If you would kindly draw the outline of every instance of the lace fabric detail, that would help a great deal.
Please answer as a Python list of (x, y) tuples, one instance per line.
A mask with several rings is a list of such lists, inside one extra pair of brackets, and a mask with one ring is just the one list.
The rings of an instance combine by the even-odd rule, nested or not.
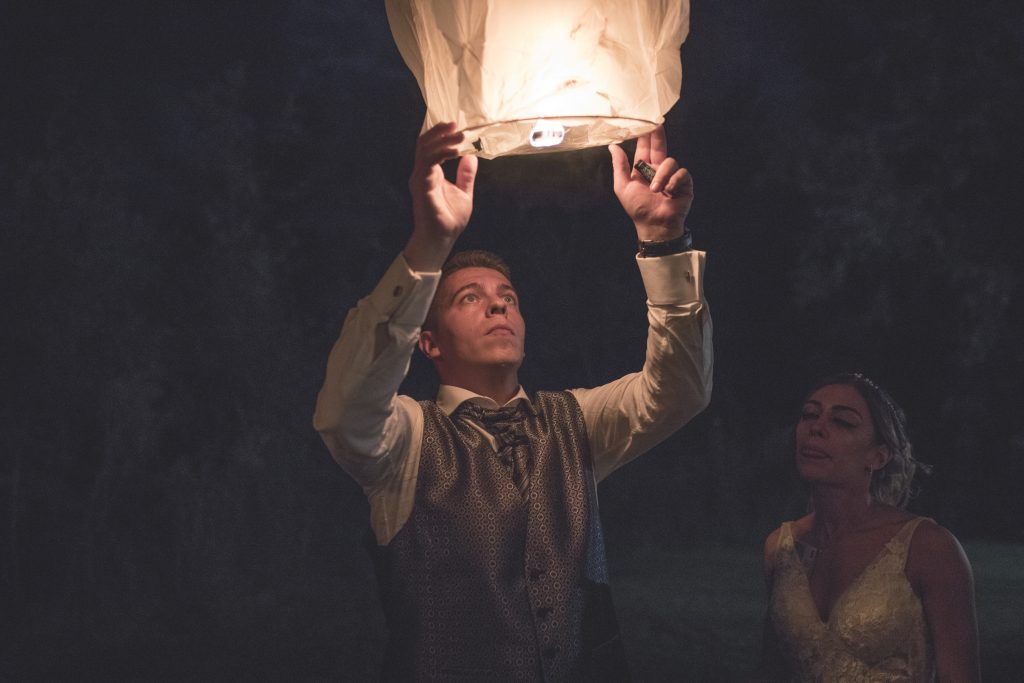
[(789, 661), (796, 681), (835, 682), (913, 682), (934, 680), (932, 654), (922, 606), (904, 572), (910, 541), (917, 526), (924, 518), (918, 517), (908, 522), (883, 548), (868, 566), (836, 600), (826, 621), (821, 620), (812, 596), (808, 577), (796, 551), (791, 522), (782, 524), (778, 548), (775, 553), (773, 587), (770, 602), (770, 614), (780, 645)]

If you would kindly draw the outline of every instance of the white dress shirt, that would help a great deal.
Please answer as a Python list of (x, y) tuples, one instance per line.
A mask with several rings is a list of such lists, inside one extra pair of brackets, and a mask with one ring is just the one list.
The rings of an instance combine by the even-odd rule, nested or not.
[[(371, 507), (371, 526), (381, 545), (389, 542), (409, 518), (414, 502), (424, 420), (422, 409), (413, 398), (398, 394), (441, 273), (413, 272), (400, 254), (371, 294), (349, 312), (340, 335), (328, 358), (325, 380), (317, 399), (314, 424), (334, 458), (363, 488)], [(705, 253), (693, 251), (661, 257), (636, 258), (647, 294), (649, 332), (643, 369), (596, 388), (570, 390), (582, 408), (597, 481), (667, 438), (706, 406), (711, 394), (713, 361), (710, 314), (701, 289)], [(450, 415), (464, 400), (474, 400), (488, 407), (498, 407), (494, 401), (462, 388), (442, 385), (436, 399), (441, 410)], [(522, 387), (512, 401), (530, 400)]]

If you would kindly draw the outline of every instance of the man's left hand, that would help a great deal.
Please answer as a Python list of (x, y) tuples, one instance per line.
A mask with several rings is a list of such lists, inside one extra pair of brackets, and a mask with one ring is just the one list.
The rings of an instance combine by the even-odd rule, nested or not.
[(618, 145), (610, 145), (614, 177), (614, 190), (623, 207), (636, 226), (638, 238), (642, 240), (668, 241), (683, 234), (685, 219), (693, 199), (693, 178), (685, 168), (681, 168), (676, 160), (667, 156), (667, 142), (663, 126), (659, 126), (651, 132), (637, 139), (635, 160), (644, 160), (656, 169), (655, 177), (649, 185), (640, 173), (632, 167), (624, 150)]

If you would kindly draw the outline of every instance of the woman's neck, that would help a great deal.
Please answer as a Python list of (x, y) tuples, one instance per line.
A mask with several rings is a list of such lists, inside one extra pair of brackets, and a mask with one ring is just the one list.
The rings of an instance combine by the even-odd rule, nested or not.
[(812, 494), (813, 508), (812, 531), (816, 541), (823, 547), (827, 547), (833, 540), (861, 529), (869, 524), (877, 509), (868, 492), (851, 492), (832, 489), (825, 491), (817, 490)]

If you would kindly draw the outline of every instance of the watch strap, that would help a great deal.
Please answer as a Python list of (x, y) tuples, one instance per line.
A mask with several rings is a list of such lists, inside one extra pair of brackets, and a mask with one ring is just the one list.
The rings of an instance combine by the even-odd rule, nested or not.
[(664, 241), (646, 240), (638, 240), (638, 250), (637, 255), (642, 258), (663, 256), (692, 250), (693, 246), (692, 233), (688, 228), (679, 237), (669, 240)]

